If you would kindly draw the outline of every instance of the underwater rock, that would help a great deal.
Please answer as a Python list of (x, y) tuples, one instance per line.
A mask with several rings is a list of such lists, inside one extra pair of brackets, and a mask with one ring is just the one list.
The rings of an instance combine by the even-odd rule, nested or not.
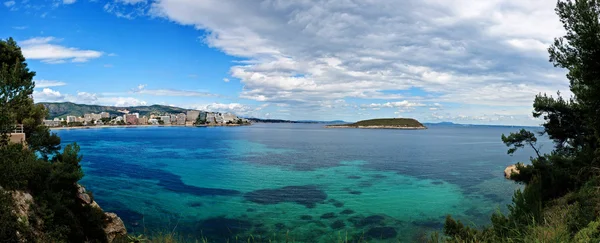
[(444, 227), (444, 223), (440, 221), (430, 220), (426, 220), (424, 221), (413, 221), (412, 224), (416, 226), (427, 228), (436, 229), (441, 229)]
[(279, 231), (284, 230), (286, 227), (287, 226), (283, 223), (280, 222), (275, 224), (275, 228)]
[(299, 217), (301, 218), (299, 219), (304, 220), (312, 220), (312, 216), (308, 215), (303, 215)]
[(346, 209), (341, 212), (339, 213), (345, 215), (353, 214), (356, 212), (350, 209)]
[(204, 236), (210, 239), (218, 240), (223, 241), (221, 240), (227, 239), (231, 236), (248, 231), (253, 225), (248, 221), (244, 220), (227, 218), (223, 217), (215, 217), (200, 221), (199, 225), (198, 232), (203, 232)]
[(337, 217), (335, 215), (335, 213), (331, 212), (330, 213), (326, 213), (320, 216), (322, 217), (319, 218), (324, 219), (329, 219)]
[(324, 202), (327, 197), (326, 193), (315, 186), (306, 185), (308, 186), (289, 186), (277, 189), (266, 189), (258, 190), (247, 193), (244, 195), (245, 199), (255, 203), (267, 205), (268, 204), (276, 204), (286, 202), (293, 202), (304, 206), (308, 208), (313, 208), (317, 205), (315, 204)]
[(382, 224), (385, 219), (385, 217), (380, 215), (373, 215), (364, 218), (359, 216), (354, 216), (349, 218), (348, 220), (355, 225), (355, 227), (377, 226), (383, 225)]
[(331, 228), (335, 230), (337, 230), (341, 229), (345, 227), (345, 223), (341, 220), (337, 220), (331, 224)]
[(359, 191), (351, 191), (348, 193), (355, 195), (360, 195), (363, 193)]
[(366, 238), (367, 237), (373, 239), (389, 239), (394, 238), (397, 236), (397, 232), (394, 228), (390, 227), (375, 227), (370, 229), (365, 233)]
[(348, 179), (361, 179), (362, 177), (361, 176), (351, 175), (352, 176), (347, 176)]
[(203, 206), (204, 205), (200, 202), (191, 202), (187, 204), (189, 205), (188, 206), (195, 208)]
[(335, 207), (339, 208), (344, 206), (344, 203), (335, 199), (331, 199), (329, 200), (328, 201), (328, 202), (333, 204)]

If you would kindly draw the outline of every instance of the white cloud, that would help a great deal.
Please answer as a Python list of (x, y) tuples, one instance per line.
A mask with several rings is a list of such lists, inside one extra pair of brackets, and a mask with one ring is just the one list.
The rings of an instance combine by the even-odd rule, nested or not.
[(28, 28), (28, 26), (14, 26), (11, 28), (18, 30), (24, 30)]
[(147, 84), (139, 84), (136, 89), (132, 90), (132, 93), (139, 94), (151, 95), (156, 96), (163, 96), (184, 97), (213, 97), (218, 95), (216, 95), (208, 92), (200, 91), (183, 90), (169, 89), (146, 89)]
[(76, 0), (63, 0), (63, 4), (68, 4), (66, 5), (71, 4), (72, 4), (76, 2)]
[(103, 53), (98, 51), (90, 50), (83, 50), (76, 48), (62, 46), (52, 43), (61, 41), (53, 37), (36, 37), (20, 42), (21, 48), (24, 56), (28, 59), (40, 60), (45, 63), (54, 64), (65, 63), (66, 61), (77, 62), (86, 62), (92, 59), (101, 57)]
[(134, 4), (145, 3), (148, 1), (146, 0), (116, 0), (114, 1), (119, 2), (121, 3), (133, 5)]
[(109, 98), (104, 98), (101, 100), (105, 103), (113, 103), (115, 107), (116, 106), (143, 106), (147, 105), (147, 102), (142, 100), (137, 99), (132, 97), (111, 97)]
[(44, 88), (40, 91), (36, 89), (33, 93), (33, 97), (36, 102), (71, 102), (81, 104), (97, 104), (101, 105), (122, 106), (140, 106), (147, 105), (147, 102), (133, 97), (113, 97), (101, 96), (94, 93), (84, 92), (79, 92), (75, 95), (66, 94), (62, 94), (61, 92), (48, 88)]
[(43, 91), (34, 91), (33, 94), (34, 100), (37, 102), (54, 102), (63, 101), (65, 97), (58, 91), (53, 90), (49, 88), (45, 88), (41, 90)]
[(14, 1), (5, 1), (3, 4), (7, 7), (9, 8), (15, 5), (16, 2)]
[(224, 83), (225, 82), (229, 82), (230, 80), (227, 78), (223, 78)]
[(406, 100), (402, 101), (395, 102), (379, 103), (375, 103), (360, 105), (361, 108), (412, 108), (416, 107), (425, 106), (425, 104), (410, 102)]
[[(384, 104), (407, 99), (431, 103), (444, 102), (490, 106), (513, 106), (513, 110), (530, 109), (534, 94), (541, 92), (568, 91), (568, 85), (563, 71), (555, 69), (547, 60), (545, 50), (554, 37), (564, 34), (554, 10), (555, 1), (539, 0), (497, 0), (483, 1), (461, 0), (392, 0), (370, 1), (350, 0), (338, 1), (316, 0), (292, 1), (268, 0), (249, 1), (237, 0), (157, 0), (147, 4), (139, 3), (146, 9), (137, 11), (204, 30), (208, 33), (202, 40), (209, 46), (243, 59), (230, 69), (230, 76), (240, 80), (244, 87), (239, 97), (274, 104), (288, 104), (295, 107), (309, 107), (314, 110), (331, 107), (336, 99), (379, 99)], [(418, 96), (407, 91), (399, 95), (390, 91), (420, 90)], [(437, 112), (440, 107), (427, 107)], [(112, 12), (119, 6), (110, 5)]]
[(36, 89), (37, 88), (45, 88), (49, 87), (62, 86), (66, 85), (66, 83), (61, 81), (45, 80), (34, 80)]

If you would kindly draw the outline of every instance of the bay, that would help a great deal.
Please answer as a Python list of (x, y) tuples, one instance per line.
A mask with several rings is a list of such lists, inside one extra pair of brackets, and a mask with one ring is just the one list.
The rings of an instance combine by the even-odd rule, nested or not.
[[(107, 211), (116, 212), (125, 222), (129, 231), (134, 233), (177, 232), (186, 237), (217, 242), (250, 237), (277, 240), (291, 239), (297, 242), (329, 242), (347, 239), (353, 241), (386, 242), (392, 240), (415, 241), (433, 231), (441, 231), (446, 215), (450, 214), (468, 224), (487, 224), (490, 214), (498, 210), (504, 211), (518, 185), (503, 178), (504, 167), (520, 161), (527, 162), (533, 151), (525, 150), (508, 157), (499, 136), (519, 130), (513, 127), (459, 126), (431, 126), (426, 130), (325, 129), (320, 124), (256, 124), (251, 126), (203, 128), (187, 127), (151, 127), (63, 130), (56, 130), (64, 145), (75, 142), (81, 146), (82, 166), (86, 177), (80, 182), (92, 191), (97, 202)], [(549, 141), (542, 140), (545, 151), (551, 148)]]

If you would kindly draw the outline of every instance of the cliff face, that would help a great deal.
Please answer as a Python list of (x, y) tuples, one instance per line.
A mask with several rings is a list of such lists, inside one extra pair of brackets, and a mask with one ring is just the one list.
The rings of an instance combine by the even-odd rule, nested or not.
[[(47, 239), (43, 231), (43, 222), (38, 219), (34, 219), (34, 213), (31, 207), (35, 206), (35, 201), (33, 197), (29, 192), (23, 191), (9, 191), (14, 203), (14, 208), (12, 212), (17, 218), (18, 222), (27, 228), (24, 230), (31, 232), (36, 241), (43, 242)], [(106, 242), (112, 243), (117, 237), (125, 236), (127, 235), (127, 231), (122, 220), (114, 213), (104, 212), (105, 223), (103, 229), (106, 236)], [(79, 187), (77, 199), (82, 205), (87, 205), (101, 209), (99, 205), (89, 196), (83, 186), (78, 185)], [(29, 242), (23, 235), (22, 232), (17, 232), (18, 242)], [(4, 191), (5, 190), (0, 187), (0, 191)]]
[[(110, 243), (114, 241), (114, 239), (120, 236), (127, 236), (127, 231), (121, 218), (116, 215), (115, 213), (105, 212), (105, 224), (103, 228), (106, 235), (107, 241)], [(87, 205), (101, 209), (101, 207), (87, 194), (86, 190), (82, 185), (78, 185), (79, 188), (77, 197), (82, 204)]]

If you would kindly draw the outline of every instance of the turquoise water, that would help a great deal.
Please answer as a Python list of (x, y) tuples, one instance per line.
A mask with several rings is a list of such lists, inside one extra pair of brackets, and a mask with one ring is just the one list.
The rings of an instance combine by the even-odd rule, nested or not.
[(505, 209), (518, 185), (503, 179), (503, 169), (508, 165), (527, 160), (531, 154), (522, 151), (513, 156), (506, 155), (506, 148), (499, 139), (501, 134), (517, 130), (517, 128), (487, 127), (433, 126), (424, 131), (386, 130), (325, 129), (321, 125), (291, 124), (260, 124), (246, 127), (189, 128), (177, 127), (89, 129), (57, 131), (65, 143), (77, 142), (81, 147), (85, 176), (82, 182), (93, 194), (104, 210), (116, 212), (124, 219), (130, 232), (159, 231), (176, 231), (193, 238), (204, 237), (216, 242), (223, 242), (228, 238), (252, 236), (256, 238), (277, 239), (285, 237), (301, 242), (328, 242), (343, 238), (385, 242), (390, 240), (413, 241), (427, 232), (441, 229), (445, 216), (450, 214), (468, 223), (486, 224), (492, 212)]

